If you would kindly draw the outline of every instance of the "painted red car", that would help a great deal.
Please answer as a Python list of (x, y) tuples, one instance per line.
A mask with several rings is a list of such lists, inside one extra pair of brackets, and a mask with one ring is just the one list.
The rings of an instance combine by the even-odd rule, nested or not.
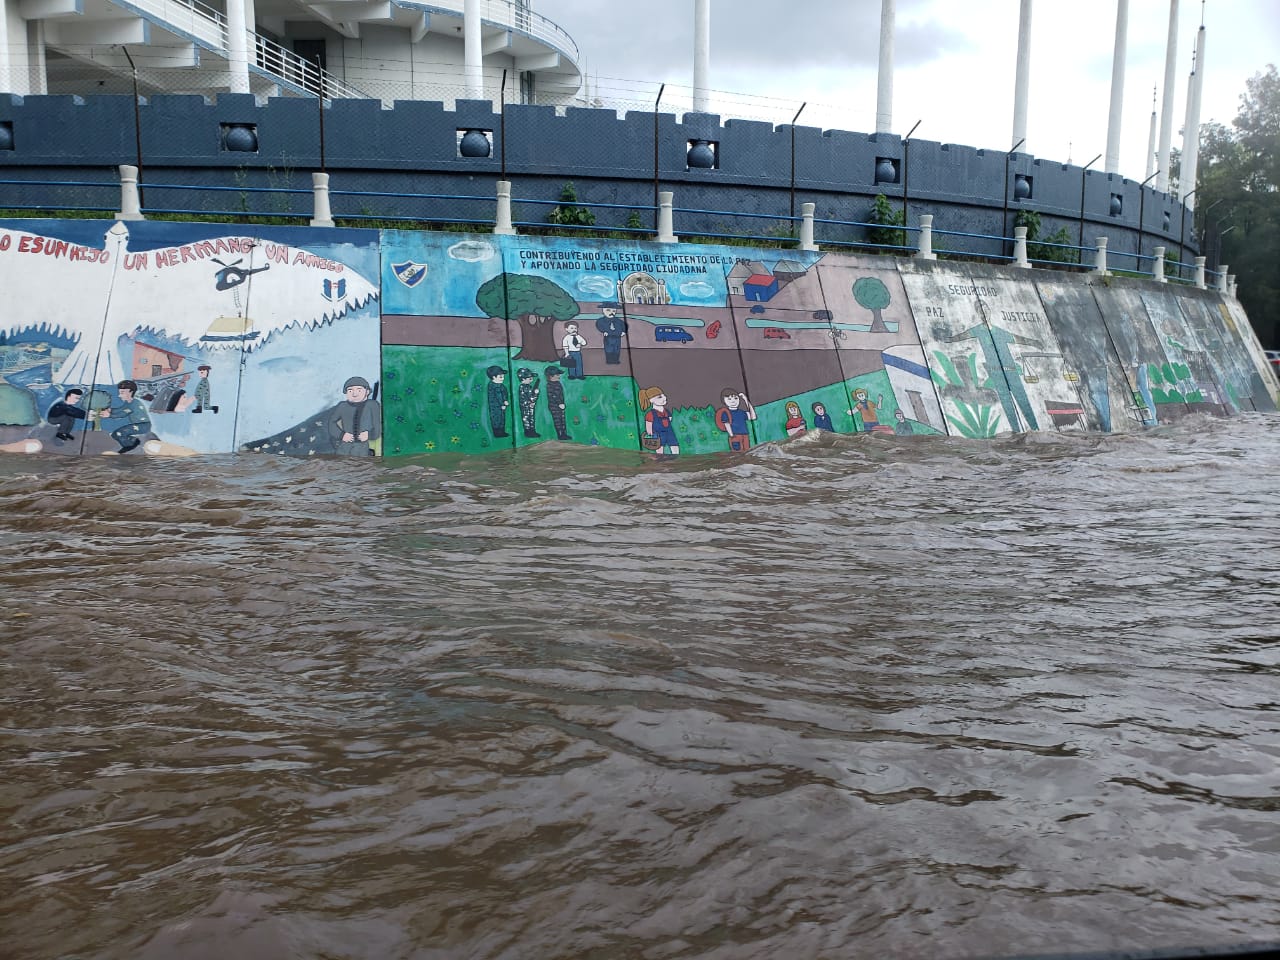
[(791, 339), (790, 334), (785, 330), (775, 327), (768, 327), (764, 329), (763, 335), (765, 339)]

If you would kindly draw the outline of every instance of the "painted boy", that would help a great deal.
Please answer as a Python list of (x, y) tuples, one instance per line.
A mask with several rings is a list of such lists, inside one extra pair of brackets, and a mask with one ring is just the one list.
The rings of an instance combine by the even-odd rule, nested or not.
[(730, 386), (721, 391), (723, 406), (716, 411), (715, 420), (718, 427), (728, 435), (729, 449), (734, 452), (744, 452), (750, 449), (749, 421), (754, 421), (757, 417), (756, 413), (745, 394), (737, 391)]
[(124, 419), (126, 423), (111, 432), (111, 436), (121, 445), (118, 453), (123, 454), (135, 449), (142, 443), (141, 438), (150, 432), (151, 424), (147, 410), (142, 401), (136, 398), (137, 382), (130, 380), (122, 380), (117, 384), (118, 398), (120, 402), (100, 411), (100, 415), (105, 419), (117, 420)]
[(558, 439), (564, 441), (573, 439), (567, 434), (566, 425), (566, 403), (564, 389), (561, 379), (563, 371), (560, 367), (552, 365), (545, 368), (547, 403), (556, 433)]
[(342, 455), (373, 456), (374, 452), (369, 443), (381, 437), (381, 415), (380, 404), (371, 398), (371, 390), (368, 381), (358, 376), (353, 376), (344, 383), (343, 391), (345, 399), (334, 407), (330, 416), (329, 429), (337, 453)]
[(587, 340), (579, 334), (579, 327), (577, 323), (572, 321), (567, 323), (565, 327), (566, 333), (562, 340), (562, 352), (569, 368), (568, 379), (584, 380), (582, 350), (587, 344)]
[(63, 399), (56, 402), (50, 407), (46, 415), (46, 420), (57, 428), (55, 436), (60, 441), (73, 439), (73, 429), (76, 420), (82, 420), (86, 418), (86, 411), (79, 406), (81, 400), (83, 396), (83, 390), (76, 388), (70, 388), (65, 393)]
[(537, 438), (541, 436), (536, 431), (536, 406), (540, 391), (536, 375), (530, 368), (522, 367), (517, 370), (517, 377), (519, 382), (518, 393), (518, 403), (523, 429), (523, 435), (527, 438)]
[(872, 432), (879, 426), (878, 413), (880, 407), (883, 403), (883, 394), (874, 401), (870, 400), (868, 391), (864, 388), (858, 388), (852, 392), (852, 398), (854, 402), (854, 408), (847, 411), (851, 417), (856, 414), (861, 417), (864, 432)]
[(486, 376), (489, 381), (487, 389), (488, 412), (491, 430), (495, 438), (504, 438), (508, 436), (506, 428), (506, 413), (509, 402), (508, 393), (505, 385), (505, 372), (501, 366), (491, 365), (486, 370)]

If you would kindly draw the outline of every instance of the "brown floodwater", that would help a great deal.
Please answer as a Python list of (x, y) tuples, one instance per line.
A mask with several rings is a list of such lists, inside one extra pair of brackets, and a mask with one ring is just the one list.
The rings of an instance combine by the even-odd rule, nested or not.
[(1278, 940), (1280, 915), (1280, 416), (1248, 415), (1225, 421), (1198, 417), (1139, 435), (1032, 435), (994, 440), (813, 435), (735, 455), (657, 461), (640, 454), (557, 445), (476, 460), (294, 460), (244, 455), (182, 460), (0, 456), (0, 948), (4, 960), (206, 958), (970, 958)]

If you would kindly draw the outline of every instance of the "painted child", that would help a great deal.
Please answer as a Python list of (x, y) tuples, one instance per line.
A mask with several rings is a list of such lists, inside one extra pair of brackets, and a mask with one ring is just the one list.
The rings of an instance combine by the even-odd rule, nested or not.
[(545, 368), (547, 405), (555, 428), (557, 439), (567, 441), (573, 439), (567, 434), (566, 425), (566, 403), (564, 389), (561, 379), (563, 371), (560, 367), (553, 365)]
[(784, 428), (788, 436), (795, 436), (807, 431), (807, 426), (801, 412), (799, 404), (794, 401), (788, 401), (785, 406), (785, 411), (787, 418)]
[(519, 382), (518, 393), (518, 404), (523, 427), (523, 435), (527, 438), (539, 438), (540, 434), (536, 433), (536, 407), (538, 398), (541, 392), (534, 372), (528, 368), (522, 367), (517, 370), (517, 377)]
[(730, 386), (721, 391), (723, 406), (716, 411), (715, 420), (718, 427), (727, 434), (729, 449), (734, 452), (745, 452), (751, 448), (748, 422), (756, 420), (757, 414), (745, 394)]
[(874, 401), (870, 400), (868, 391), (864, 388), (858, 388), (853, 391), (854, 408), (847, 411), (851, 416), (856, 414), (861, 417), (864, 432), (872, 432), (879, 426), (878, 413), (880, 407), (883, 403), (883, 394)]
[(640, 391), (639, 398), (641, 410), (645, 412), (645, 436), (656, 439), (658, 443), (657, 452), (679, 455), (679, 441), (673, 427), (672, 416), (668, 403), (668, 399), (661, 387), (651, 386)]
[(817, 429), (835, 432), (830, 415), (827, 411), (824, 404), (820, 402), (814, 402), (811, 407), (814, 418), (814, 428)]

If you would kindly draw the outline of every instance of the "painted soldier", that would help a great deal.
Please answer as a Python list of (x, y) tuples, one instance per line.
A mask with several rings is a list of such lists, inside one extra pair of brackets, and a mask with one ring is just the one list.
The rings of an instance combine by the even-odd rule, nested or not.
[(547, 403), (556, 433), (558, 439), (564, 441), (573, 439), (567, 434), (566, 425), (566, 404), (564, 387), (560, 380), (564, 372), (560, 367), (553, 365), (545, 368)]
[(370, 444), (381, 437), (381, 415), (380, 404), (372, 398), (369, 382), (360, 376), (348, 378), (343, 387), (345, 399), (335, 406), (330, 417), (329, 429), (337, 453), (344, 455), (373, 456), (374, 452)]
[(501, 366), (491, 365), (486, 370), (486, 376), (489, 381), (487, 389), (488, 411), (491, 430), (495, 438), (507, 438), (506, 421), (506, 413), (509, 402), (508, 393), (504, 384), (505, 380), (505, 372)]
[(536, 406), (540, 391), (536, 374), (528, 368), (522, 367), (517, 370), (517, 377), (519, 382), (518, 393), (518, 401), (524, 436), (528, 438), (537, 438), (541, 436), (536, 431)]

